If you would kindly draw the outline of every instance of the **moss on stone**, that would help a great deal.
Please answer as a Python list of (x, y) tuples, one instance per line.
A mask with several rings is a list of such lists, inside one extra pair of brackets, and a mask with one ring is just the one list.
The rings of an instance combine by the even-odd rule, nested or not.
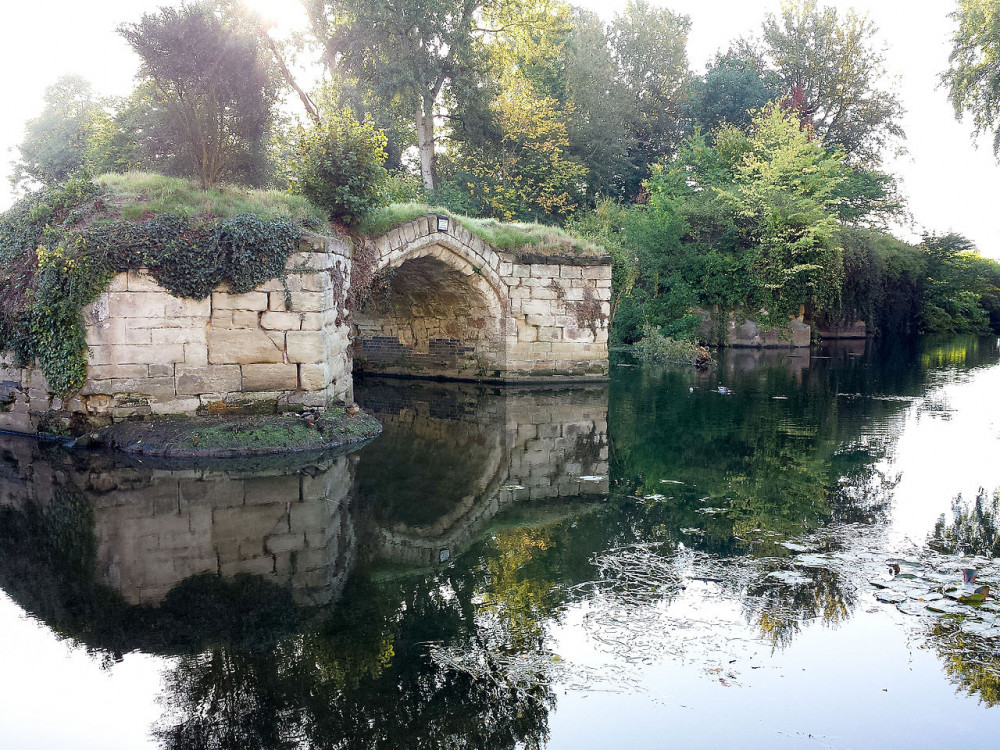
[(164, 419), (157, 417), (116, 423), (99, 433), (100, 441), (113, 448), (134, 454), (181, 458), (254, 456), (328, 449), (369, 439), (381, 433), (381, 424), (373, 417), (361, 411), (351, 415), (344, 408), (336, 407), (321, 413), (266, 415), (218, 415)]

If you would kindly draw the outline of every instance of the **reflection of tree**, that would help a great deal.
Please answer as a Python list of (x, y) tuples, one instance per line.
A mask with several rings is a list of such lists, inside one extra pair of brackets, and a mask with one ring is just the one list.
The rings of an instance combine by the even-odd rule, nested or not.
[(745, 593), (743, 607), (747, 620), (759, 626), (762, 637), (776, 648), (786, 648), (805, 622), (818, 619), (827, 625), (834, 626), (848, 619), (856, 604), (856, 598), (853, 589), (842, 580), (840, 573), (824, 568), (802, 568), (795, 571), (802, 579), (795, 583), (786, 583), (772, 577), (766, 577), (749, 585)]
[(991, 707), (1000, 704), (1000, 654), (994, 641), (962, 633), (958, 623), (943, 619), (936, 622), (929, 632), (929, 639), (942, 660), (945, 671), (952, 683), (970, 695), (978, 697), (982, 702)]
[(549, 549), (552, 545), (550, 534), (543, 530), (524, 528), (500, 531), (490, 542), (490, 553), (486, 563), (488, 578), (482, 587), (480, 613), (509, 635), (508, 649), (524, 649), (541, 641), (541, 623), (553, 606), (554, 583), (545, 576), (545, 570), (525, 571), (535, 552)]
[(995, 491), (991, 499), (984, 489), (980, 489), (976, 499), (970, 507), (960, 496), (955, 499), (952, 510), (952, 518), (950, 523), (943, 514), (936, 524), (929, 543), (934, 548), (942, 552), (952, 554), (967, 554), (995, 558), (1000, 557), (1000, 530), (997, 525), (1000, 520), (1000, 490)]
[[(547, 714), (555, 701), (544, 678), (526, 685), (505, 655), (520, 648), (538, 649), (541, 638), (540, 621), (551, 613), (550, 584), (525, 571), (533, 565), (533, 556), (547, 551), (551, 545), (545, 533), (516, 528), (481, 546), (485, 558), (481, 566), (448, 570), (427, 579), (402, 578), (377, 581), (365, 575), (354, 576), (336, 610), (319, 612), (296, 633), (258, 651), (241, 644), (226, 644), (182, 659), (165, 684), (164, 702), (170, 710), (156, 732), (166, 748), (279, 748), (297, 746), (365, 749), (410, 747), (541, 748), (547, 737)], [(427, 641), (461, 644), (467, 663), (460, 668), (434, 657)]]

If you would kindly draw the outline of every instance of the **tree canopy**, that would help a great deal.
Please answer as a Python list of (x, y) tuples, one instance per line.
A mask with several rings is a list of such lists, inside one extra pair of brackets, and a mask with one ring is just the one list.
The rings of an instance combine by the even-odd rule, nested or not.
[(885, 150), (899, 144), (905, 136), (899, 122), (904, 111), (886, 71), (884, 49), (874, 46), (878, 28), (865, 16), (860, 16), (851, 10), (842, 16), (833, 6), (818, 7), (815, 0), (798, 0), (784, 4), (780, 16), (768, 15), (763, 24), (763, 40), (769, 57), (782, 82), (789, 103), (798, 110), (803, 121), (815, 130), (827, 146), (841, 148), (852, 162), (877, 167)]
[(958, 9), (951, 15), (958, 24), (952, 38), (952, 50), (949, 57), (950, 67), (941, 78), (949, 89), (949, 97), (958, 118), (967, 113), (971, 116), (975, 135), (993, 132), (993, 152), (1000, 160), (1000, 0), (958, 0)]
[(211, 187), (226, 179), (256, 184), (262, 182), (267, 172), (266, 149), (277, 91), (259, 36), (238, 17), (225, 16), (214, 2), (163, 9), (144, 15), (138, 23), (122, 25), (118, 30), (142, 59), (141, 76), (151, 84), (150, 95), (165, 142), (181, 172), (198, 178), (203, 187)]

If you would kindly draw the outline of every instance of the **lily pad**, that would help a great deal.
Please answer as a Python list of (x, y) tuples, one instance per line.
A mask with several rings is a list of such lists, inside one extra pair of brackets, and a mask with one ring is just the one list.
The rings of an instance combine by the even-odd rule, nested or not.
[(781, 542), (779, 545), (794, 552), (812, 552), (815, 548), (804, 545), (791, 542)]
[(812, 583), (812, 579), (795, 571), (773, 571), (766, 576), (791, 585), (803, 585)]
[(875, 597), (879, 602), (891, 604), (898, 604), (907, 601), (909, 597), (904, 593), (886, 589), (875, 592)]

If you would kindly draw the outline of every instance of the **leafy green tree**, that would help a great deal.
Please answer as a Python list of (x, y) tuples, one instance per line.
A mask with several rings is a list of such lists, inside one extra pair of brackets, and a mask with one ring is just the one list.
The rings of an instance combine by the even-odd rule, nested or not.
[(840, 248), (837, 244), (836, 188), (843, 179), (842, 159), (838, 153), (830, 154), (800, 128), (796, 118), (774, 105), (755, 118), (749, 138), (733, 128), (725, 135), (738, 143), (728, 149), (742, 152), (742, 158), (733, 164), (734, 186), (725, 190), (726, 199), (732, 201), (738, 221), (744, 222), (741, 230), (751, 248), (750, 270), (762, 290), (763, 304), (771, 320), (778, 322), (798, 313), (801, 305), (824, 307), (834, 303), (839, 289), (841, 270)]
[[(488, 86), (481, 92), (477, 86), (489, 69), (489, 56), (483, 48), (486, 39), (544, 25), (551, 15), (548, 0), (401, 0), (392, 4), (378, 0), (306, 0), (313, 35), (323, 45), (325, 65), (333, 76), (348, 85), (358, 85), (357, 101), (368, 101), (379, 115), (379, 124), (408, 145), (410, 137), (417, 146), (424, 189), (433, 190), (438, 186), (438, 130), (436, 123), (445, 101), (467, 108), (479, 103), (476, 112), (483, 116), (495, 90)], [(462, 96), (449, 97), (456, 83)]]
[(841, 16), (834, 7), (819, 7), (815, 0), (792, 0), (785, 3), (779, 17), (769, 13), (763, 24), (763, 40), (772, 63), (782, 81), (788, 105), (799, 112), (803, 122), (815, 130), (827, 147), (843, 149), (851, 163), (873, 166), (880, 163), (883, 151), (888, 147), (899, 144), (905, 136), (900, 124), (903, 108), (896, 92), (884, 83), (888, 79), (884, 50), (873, 46), (878, 29), (866, 16), (859, 16), (852, 10)]
[(574, 8), (573, 27), (567, 38), (563, 52), (565, 75), (565, 96), (571, 113), (567, 120), (571, 157), (587, 168), (587, 191), (589, 200), (596, 202), (602, 196), (624, 197), (625, 177), (628, 173), (626, 129), (627, 90), (618, 83), (618, 70), (610, 48), (606, 27), (594, 12)]
[(140, 22), (119, 27), (119, 32), (142, 58), (141, 75), (152, 87), (158, 123), (177, 171), (198, 178), (203, 187), (211, 187), (226, 179), (256, 184), (263, 181), (267, 173), (267, 145), (277, 91), (268, 63), (268, 57), (256, 29), (236, 16), (223, 14), (219, 4), (209, 2), (177, 8), (164, 7), (155, 13), (144, 14)]
[(943, 235), (924, 235), (922, 246), (927, 258), (920, 316), (922, 331), (930, 333), (989, 333), (991, 326), (991, 316), (1000, 310), (997, 303), (1000, 298), (1000, 265), (988, 259), (981, 258), (968, 238), (956, 233), (950, 233)]
[(478, 148), (469, 147), (463, 159), (463, 170), (471, 177), (466, 184), (470, 194), (478, 202), (481, 212), (498, 218), (526, 220), (547, 217), (563, 217), (572, 212), (581, 199), (580, 187), (586, 177), (586, 168), (569, 158), (567, 129), (560, 117), (555, 100), (537, 94), (526, 79), (517, 75), (505, 88), (494, 107), (502, 134), (500, 143)]
[(958, 0), (958, 8), (952, 15), (959, 25), (953, 35), (949, 69), (942, 76), (942, 80), (949, 88), (949, 97), (959, 118), (965, 113), (971, 114), (975, 135), (993, 131), (993, 151), (1000, 159), (1000, 0)]
[(682, 109), (685, 101), (689, 75), (686, 47), (690, 24), (690, 18), (665, 9), (652, 7), (646, 0), (630, 0), (624, 12), (616, 17), (610, 28), (610, 42), (617, 67), (619, 84), (623, 89), (627, 104), (624, 112), (630, 170), (627, 176), (625, 192), (627, 198), (633, 198), (640, 192), (642, 181), (649, 177), (651, 165), (664, 156), (675, 152), (683, 133)]
[(62, 77), (46, 89), (44, 96), (44, 108), (40, 115), (27, 123), (24, 141), (18, 147), (20, 158), (15, 162), (11, 180), (12, 185), (54, 185), (65, 181), (86, 166), (88, 142), (94, 122), (104, 114), (99, 103), (95, 98), (89, 82), (76, 74)]
[(781, 80), (776, 73), (768, 68), (762, 54), (745, 41), (739, 41), (726, 52), (717, 54), (713, 62), (709, 64), (704, 75), (692, 80), (691, 95), (687, 110), (693, 125), (708, 133), (725, 124), (748, 130), (754, 112), (761, 110), (767, 104), (780, 98), (783, 89)]

